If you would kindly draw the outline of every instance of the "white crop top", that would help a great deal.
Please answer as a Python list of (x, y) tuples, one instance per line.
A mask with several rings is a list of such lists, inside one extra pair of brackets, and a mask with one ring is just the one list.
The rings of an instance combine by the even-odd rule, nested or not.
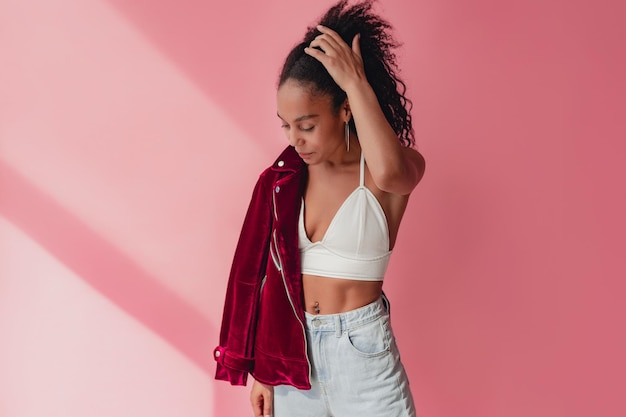
[(301, 256), (301, 273), (333, 278), (338, 278), (367, 281), (382, 281), (392, 252), (389, 248), (389, 235), (388, 226), (385, 214), (379, 202), (372, 192), (364, 184), (364, 157), (361, 153), (360, 168), (360, 185), (347, 198), (340, 207), (331, 222), (322, 240), (314, 243), (310, 241), (305, 230), (304, 217), (305, 207), (303, 198), (300, 212), (298, 237)]

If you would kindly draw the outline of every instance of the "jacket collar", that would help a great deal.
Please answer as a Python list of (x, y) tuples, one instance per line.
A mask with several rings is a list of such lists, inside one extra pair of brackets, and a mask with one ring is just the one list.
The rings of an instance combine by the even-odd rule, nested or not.
[(292, 146), (287, 146), (271, 166), (271, 170), (279, 172), (295, 172), (301, 169), (305, 166), (304, 162), (300, 157)]

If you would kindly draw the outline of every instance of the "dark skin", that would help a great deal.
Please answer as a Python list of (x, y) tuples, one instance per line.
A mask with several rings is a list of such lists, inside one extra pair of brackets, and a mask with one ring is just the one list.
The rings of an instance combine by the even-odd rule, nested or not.
[[(411, 192), (422, 178), (425, 166), (423, 157), (414, 149), (402, 147), (395, 133), (385, 118), (374, 93), (365, 76), (357, 35), (349, 47), (333, 30), (319, 26), (321, 34), (304, 50), (323, 64), (335, 81), (348, 95), (338, 112), (332, 108), (331, 96), (315, 94), (311, 87), (289, 79), (277, 91), (278, 114), (289, 142), (308, 165), (309, 177), (305, 193), (305, 228), (309, 239), (314, 242), (322, 239), (336, 212), (351, 192), (358, 186), (360, 156), (362, 151), (366, 160), (365, 185), (376, 196), (386, 215), (389, 230), (390, 250), (394, 246), (402, 218)], [(313, 314), (334, 314), (352, 310), (373, 302), (381, 296), (382, 282), (329, 278), (303, 274), (304, 299), (306, 311)], [(274, 388), (255, 381), (250, 394), (255, 417), (271, 416)], [(350, 150), (346, 149), (344, 126), (353, 117), (359, 134), (358, 138), (352, 133), (350, 137)]]

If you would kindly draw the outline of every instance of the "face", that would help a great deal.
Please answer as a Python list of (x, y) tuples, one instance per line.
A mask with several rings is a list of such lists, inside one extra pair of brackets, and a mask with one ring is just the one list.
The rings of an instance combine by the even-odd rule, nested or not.
[(344, 124), (350, 115), (347, 108), (342, 107), (338, 113), (333, 112), (331, 97), (327, 95), (317, 95), (311, 94), (310, 89), (293, 80), (287, 80), (277, 91), (277, 102), (278, 116), (282, 123), (282, 127), (290, 143), (308, 165), (312, 165), (329, 160), (339, 158), (345, 153)]

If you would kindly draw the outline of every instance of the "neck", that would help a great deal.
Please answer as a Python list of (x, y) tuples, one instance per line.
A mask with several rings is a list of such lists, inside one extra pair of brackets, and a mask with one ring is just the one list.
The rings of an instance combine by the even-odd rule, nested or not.
[(331, 168), (351, 165), (360, 161), (361, 151), (360, 143), (354, 134), (350, 133), (350, 146), (348, 152), (346, 144), (343, 140), (336, 148), (329, 158), (322, 162), (320, 165)]

